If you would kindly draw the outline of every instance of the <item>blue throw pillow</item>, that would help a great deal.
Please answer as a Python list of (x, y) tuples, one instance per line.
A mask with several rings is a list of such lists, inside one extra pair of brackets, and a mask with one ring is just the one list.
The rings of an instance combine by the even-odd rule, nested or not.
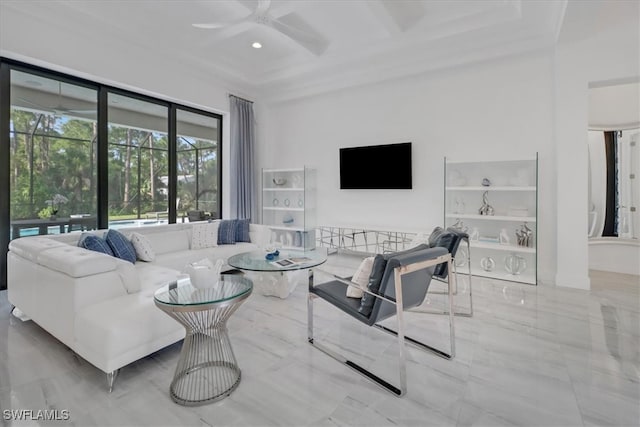
[(250, 219), (238, 219), (236, 224), (236, 228), (235, 241), (238, 242), (251, 242), (249, 233), (250, 227)]
[(78, 242), (78, 246), (86, 249), (106, 254), (111, 256), (115, 256), (111, 248), (107, 242), (103, 239), (95, 235), (89, 234), (83, 234)]
[(236, 241), (235, 237), (236, 237), (237, 220), (222, 220), (219, 225), (218, 232), (218, 244), (234, 244)]
[(106, 233), (105, 239), (111, 248), (115, 257), (128, 261), (135, 264), (136, 258), (136, 254), (135, 249), (131, 242), (121, 233), (115, 230), (111, 229)]

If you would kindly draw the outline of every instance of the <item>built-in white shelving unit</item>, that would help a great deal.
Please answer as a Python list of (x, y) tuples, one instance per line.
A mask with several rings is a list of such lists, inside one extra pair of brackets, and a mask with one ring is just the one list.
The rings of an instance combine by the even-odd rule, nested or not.
[[(445, 208), (444, 217), (446, 226), (462, 226), (470, 235), (472, 275), (537, 285), (537, 181), (538, 161), (536, 153), (536, 158), (517, 160), (461, 161), (445, 158)], [(528, 239), (518, 239), (528, 229)], [(481, 212), (485, 199), (490, 207)]]
[(272, 231), (272, 242), (282, 249), (312, 249), (315, 245), (316, 211), (316, 171), (306, 167), (303, 168), (281, 169), (262, 169), (262, 223), (269, 226)]

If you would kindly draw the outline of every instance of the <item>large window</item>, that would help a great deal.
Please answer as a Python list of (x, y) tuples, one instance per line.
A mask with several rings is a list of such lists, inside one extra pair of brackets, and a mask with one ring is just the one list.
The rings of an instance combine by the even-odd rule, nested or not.
[(168, 107), (117, 94), (108, 93), (108, 109), (109, 125), (108, 129), (109, 149), (109, 223), (129, 225), (131, 219), (146, 219), (135, 224), (146, 225), (168, 221), (168, 177), (169, 173), (168, 158)]
[(96, 222), (96, 192), (97, 94), (96, 90), (25, 72), (11, 70), (11, 101), (9, 142), (10, 146), (10, 197), (11, 239), (26, 235), (70, 231), (75, 224), (79, 228), (89, 227)]
[(62, 233), (104, 227), (140, 226), (188, 220), (188, 211), (200, 210), (219, 218), (221, 210), (221, 176), (220, 163), (222, 124), (220, 115), (0, 57), (0, 290), (6, 288), (6, 256), (10, 240), (28, 235)]
[(186, 211), (202, 211), (214, 218), (220, 217), (219, 194), (219, 173), (218, 150), (220, 138), (219, 125), (219, 118), (202, 115), (178, 109), (177, 114), (177, 193), (181, 203), (181, 207)]

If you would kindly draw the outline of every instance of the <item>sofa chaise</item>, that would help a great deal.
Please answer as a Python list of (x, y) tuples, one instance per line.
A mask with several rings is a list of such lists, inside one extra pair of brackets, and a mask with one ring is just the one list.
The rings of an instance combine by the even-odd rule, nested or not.
[[(111, 391), (116, 374), (120, 368), (184, 338), (184, 327), (155, 307), (153, 297), (155, 290), (177, 278), (186, 264), (207, 258), (213, 261), (220, 259), (227, 260), (229, 256), (267, 246), (271, 233), (265, 225), (249, 224), (250, 242), (220, 245), (198, 249), (192, 248), (192, 231), (195, 223), (187, 223), (125, 229), (118, 230), (128, 237), (134, 232), (144, 235), (155, 253), (155, 259), (150, 262), (131, 262), (76, 246), (82, 233), (77, 232), (66, 234), (19, 238), (10, 242), (8, 257), (8, 301), (80, 356), (107, 374), (108, 385)], [(105, 230), (91, 231), (101, 237)]]

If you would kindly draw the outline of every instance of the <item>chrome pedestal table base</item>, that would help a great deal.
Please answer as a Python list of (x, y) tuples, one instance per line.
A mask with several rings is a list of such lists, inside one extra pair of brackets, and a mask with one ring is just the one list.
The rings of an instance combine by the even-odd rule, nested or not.
[[(160, 300), (157, 293), (155, 299), (156, 305), (184, 326), (186, 333), (175, 374), (170, 386), (170, 396), (176, 403), (187, 406), (196, 406), (214, 402), (223, 399), (232, 393), (240, 383), (241, 375), (227, 332), (226, 322), (233, 313), (252, 292), (252, 284), (248, 279), (234, 276), (224, 276), (213, 289), (196, 289), (189, 284), (166, 292)], [(177, 302), (171, 301), (172, 296)]]

